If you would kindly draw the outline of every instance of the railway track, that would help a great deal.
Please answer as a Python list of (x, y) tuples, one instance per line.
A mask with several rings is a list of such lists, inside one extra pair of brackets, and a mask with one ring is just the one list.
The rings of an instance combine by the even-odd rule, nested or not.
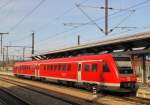
[(111, 92), (111, 94), (106, 93), (108, 94), (103, 93), (101, 94), (99, 94), (99, 98), (97, 100), (98, 102), (102, 102), (103, 104), (114, 105), (150, 105), (150, 99), (147, 99), (134, 96), (125, 96), (121, 95), (123, 96), (114, 95), (113, 93), (113, 96)]
[(32, 104), (24, 100), (9, 92), (5, 89), (2, 89), (1, 87), (0, 92), (0, 105), (32, 105)]
[[(4, 81), (11, 84), (15, 85), (28, 90), (41, 94), (45, 96), (47, 96), (53, 98), (57, 100), (60, 100), (66, 103), (68, 103), (68, 105), (91, 105), (92, 103), (92, 101), (79, 99), (74, 97), (69, 96), (68, 98), (68, 96), (64, 96), (64, 94), (60, 94), (54, 93), (46, 92), (41, 89), (37, 87), (31, 86), (29, 84), (23, 83), (8, 79), (0, 77), (0, 81)], [(98, 105), (97, 103), (96, 105)]]
[(122, 99), (126, 101), (134, 102), (138, 104), (145, 105), (150, 105), (150, 100), (148, 99), (137, 97), (130, 96), (128, 97), (123, 97)]
[[(98, 97), (93, 101), (95, 101), (96, 105), (121, 105), (119, 104), (124, 105), (150, 105), (150, 100), (148, 99), (142, 98), (131, 96), (119, 96), (112, 94), (98, 93)], [(59, 97), (59, 95), (52, 92), (50, 95), (48, 91), (47, 93), (44, 92), (44, 94), (50, 97), (56, 98), (56, 99), (64, 101), (68, 101), (66, 102), (72, 105), (92, 105), (92, 103), (93, 99), (92, 101), (90, 100), (85, 100), (83, 101), (79, 100), (79, 102), (77, 98), (73, 97), (76, 99), (77, 99), (77, 100), (74, 100), (74, 99), (70, 101), (70, 99), (69, 98), (64, 96), (63, 98), (60, 96), (64, 95), (62, 93)], [(31, 91), (35, 91), (41, 93), (42, 95), (43, 93), (39, 88), (35, 87), (36, 88), (38, 89), (35, 90), (34, 89), (24, 86), (25, 85), (29, 85), (27, 82), (27, 84), (19, 82), (15, 82), (18, 80), (17, 79), (13, 77), (8, 78), (10, 79), (5, 78), (1, 78), (0, 76), (0, 80), (1, 80), (12, 83), (16, 85), (19, 85), (24, 88), (30, 89)], [(9, 80), (12, 78), (16, 79), (16, 80)], [(80, 91), (83, 92), (85, 91)], [(24, 81), (23, 79), (22, 81)], [(39, 81), (38, 83), (40, 83)]]

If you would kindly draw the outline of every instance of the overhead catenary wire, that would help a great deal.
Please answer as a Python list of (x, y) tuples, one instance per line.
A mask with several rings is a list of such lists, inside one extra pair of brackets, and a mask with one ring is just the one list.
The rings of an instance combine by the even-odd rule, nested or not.
[[(73, 7), (69, 9), (64, 12), (60, 15), (55, 18), (54, 20), (60, 19), (60, 18), (69, 13), (77, 7)], [(79, 3), (77, 4), (82, 4), (88, 2), (90, 0), (85, 0)]]
[[(26, 19), (24, 18), (26, 18), (32, 14), (44, 1), (47, 1), (45, 0), (41, 0), (41, 2), (34, 8), (33, 8), (31, 12), (30, 12), (26, 15), (15, 25), (9, 30), (12, 31), (21, 23)], [(68, 11), (73, 11), (71, 10), (75, 9), (75, 7), (67, 10), (61, 15), (55, 18), (54, 20), (56, 20), (61, 17), (68, 13), (70, 12)], [(80, 4), (85, 3), (89, 0), (85, 0), (81, 2), (80, 3)], [(14, 41), (19, 41), (20, 39), (20, 41), (25, 37), (22, 38)], [(61, 32), (63, 33), (67, 32), (65, 31)], [(46, 25), (47, 26), (49, 23), (46, 24)], [(40, 26), (40, 28), (38, 30), (42, 28)], [(44, 27), (43, 25), (42, 27)], [(59, 34), (59, 33), (58, 32), (58, 34)]]
[(27, 18), (36, 10), (47, 0), (41, 0), (33, 9), (19, 20), (14, 26), (10, 28), (9, 32), (10, 32), (17, 28), (18, 26), (19, 25)]
[[(3, 17), (0, 17), (0, 20), (3, 20), (3, 18), (7, 19), (9, 16), (13, 11), (15, 7), (18, 2), (14, 2), (16, 1), (12, 2), (12, 0), (11, 0), (12, 6), (11, 4), (10, 11), (4, 12), (6, 13), (4, 17), (4, 14), (2, 15)], [(9, 2), (9, 4), (10, 4), (10, 3)]]
[[(53, 38), (58, 36), (61, 35), (62, 35), (69, 32), (74, 30), (75, 29), (79, 28), (81, 26), (75, 28), (71, 28), (71, 29), (61, 32), (59, 32), (55, 34), (52, 36), (50, 36), (39, 41), (38, 40), (38, 44), (41, 43), (45, 42), (45, 40), (53, 39)], [(148, 2), (150, 1), (146, 0), (145, 2), (142, 2), (134, 5), (127, 8), (127, 9), (123, 9), (113, 13), (108, 16), (112, 16), (123, 11), (128, 11), (126, 10), (129, 9), (128, 10), (132, 9), (133, 6), (135, 8), (147, 3)], [(91, 23), (90, 20), (89, 23)], [(97, 18), (97, 20), (98, 20), (98, 19)], [(94, 19), (94, 21), (95, 21), (95, 20)], [(87, 24), (88, 24), (88, 23), (87, 22)], [(85, 23), (85, 25), (86, 25), (86, 24)], [(84, 26), (84, 25), (83, 24), (83, 26)], [(21, 39), (22, 39), (22, 38), (21, 37)]]
[(135, 11), (132, 12), (127, 16), (120, 21), (116, 26), (111, 29), (110, 30), (109, 32), (115, 31), (113, 30), (116, 29), (118, 27), (130, 17), (131, 17), (134, 12), (135, 14)]
[[(53, 19), (50, 20), (54, 21), (57, 21), (58, 20), (69, 13), (75, 9), (77, 8), (75, 7), (71, 7), (73, 8), (70, 8), (63, 12), (61, 15), (57, 16)], [(41, 26), (34, 30), (39, 30), (43, 29), (48, 26), (51, 22), (49, 22)], [(88, 2), (90, 0), (85, 0), (79, 3), (77, 4), (82, 4)]]
[(102, 32), (104, 32), (102, 28), (89, 16), (86, 12), (84, 12), (82, 8), (81, 9), (79, 4), (76, 4), (76, 8), (77, 6), (81, 12), (94, 24), (95, 24), (96, 27)]
[(4, 5), (0, 6), (0, 11), (2, 9), (12, 2), (14, 0), (8, 0)]
[[(150, 25), (143, 25), (145, 26), (137, 27), (132, 29), (119, 32), (118, 32), (111, 34), (112, 36), (117, 35), (119, 36), (125, 34), (126, 33), (127, 34), (129, 32), (133, 32), (140, 29), (150, 29)], [(86, 40), (83, 40), (82, 43), (86, 43), (90, 41), (92, 42), (93, 41), (90, 39)], [(92, 40), (94, 41), (96, 40), (94, 39)], [(97, 41), (98, 41), (98, 40), (97, 39)]]
[[(135, 8), (142, 5), (147, 3), (150, 2), (150, 0), (145, 0), (147, 1), (141, 2), (131, 6), (124, 9), (119, 10), (111, 14), (109, 14), (109, 16), (113, 16), (124, 11), (126, 11), (130, 10), (131, 11), (132, 8)], [(45, 42), (46, 40), (51, 39), (58, 36), (63, 34), (66, 33), (67, 33), (80, 27), (82, 27), (80, 26), (76, 27), (75, 27), (65, 31), (57, 33), (52, 36), (50, 36), (46, 38), (40, 40), (37, 42), (41, 42), (40, 43), (40, 44)], [(96, 19), (93, 21), (97, 21), (103, 18), (104, 17), (101, 17)], [(86, 25), (87, 25), (92, 22), (90, 21), (88, 22), (83, 25), (81, 25), (83, 26)], [(133, 12), (134, 10), (135, 9), (132, 10)], [(140, 9), (139, 7), (138, 9)], [(38, 43), (38, 44), (39, 44), (39, 43)]]

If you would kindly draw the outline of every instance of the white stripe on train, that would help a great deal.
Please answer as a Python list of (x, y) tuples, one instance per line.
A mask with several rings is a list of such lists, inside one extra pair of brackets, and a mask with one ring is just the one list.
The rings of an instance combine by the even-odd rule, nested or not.
[[(79, 81), (74, 79), (68, 79), (62, 78), (52, 77), (42, 76), (38, 76), (41, 77), (49, 79), (62, 80), (69, 81), (78, 82), (82, 82), (94, 84), (102, 85), (107, 86), (120, 87), (120, 83), (108, 83), (104, 82), (106, 83), (102, 82), (89, 81), (83, 80)], [(25, 74), (17, 73), (17, 75), (21, 75), (30, 76), (36, 76), (34, 75)]]

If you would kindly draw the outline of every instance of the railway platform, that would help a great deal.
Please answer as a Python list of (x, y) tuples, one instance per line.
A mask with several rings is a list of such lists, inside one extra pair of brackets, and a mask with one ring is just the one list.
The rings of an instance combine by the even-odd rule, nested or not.
[(7, 75), (12, 75), (14, 74), (10, 71), (0, 71), (0, 74)]
[(136, 95), (138, 97), (150, 99), (150, 85), (145, 85), (147, 86), (143, 86), (139, 87), (139, 88)]
[[(150, 80), (147, 85), (144, 86), (142, 85), (141, 84), (137, 92), (136, 96), (142, 98), (150, 99)], [(0, 71), (0, 74), (7, 75), (11, 75), (12, 77), (13, 73), (10, 71)]]

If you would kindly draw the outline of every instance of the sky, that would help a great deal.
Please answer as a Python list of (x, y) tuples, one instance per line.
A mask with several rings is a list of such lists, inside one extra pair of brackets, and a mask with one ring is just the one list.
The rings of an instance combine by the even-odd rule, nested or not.
[[(104, 29), (104, 9), (99, 8), (104, 6), (105, 0), (0, 0), (0, 19), (1, 23), (0, 28), (0, 32), (9, 32), (9, 35), (5, 35), (3, 41), (5, 46), (10, 45), (31, 46), (31, 35), (33, 31), (35, 34), (35, 49), (36, 53), (40, 52), (51, 51), (56, 49), (60, 49), (75, 46), (77, 46), (77, 36), (80, 35), (81, 39), (81, 44), (91, 43), (98, 41), (105, 40), (122, 36), (129, 35), (140, 32), (149, 31), (150, 29), (150, 12), (149, 14), (150, 8), (150, 0), (109, 0), (109, 17), (108, 21), (109, 25), (109, 30), (114, 29), (106, 36), (103, 32), (99, 30), (99, 28)], [(16, 55), (22, 55), (22, 48), (9, 48), (9, 54)], [(28, 47), (25, 51), (26, 55), (31, 54), (31, 49)], [(79, 5), (79, 7), (76, 6)]]

